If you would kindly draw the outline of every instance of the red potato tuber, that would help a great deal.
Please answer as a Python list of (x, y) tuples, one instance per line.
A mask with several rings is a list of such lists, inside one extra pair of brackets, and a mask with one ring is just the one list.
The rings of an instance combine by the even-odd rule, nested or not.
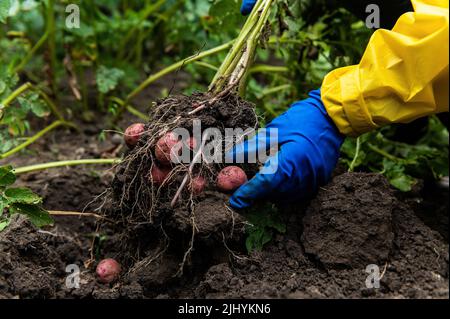
[(105, 283), (110, 283), (116, 280), (119, 276), (121, 271), (121, 267), (119, 263), (115, 260), (111, 258), (106, 258), (108, 259), (104, 259), (97, 265), (96, 272), (96, 273), (100, 282)]
[(162, 185), (171, 171), (169, 168), (163, 167), (158, 167), (157, 165), (153, 165), (153, 166), (150, 173), (150, 178), (154, 185), (158, 186)]
[(135, 123), (130, 126), (125, 130), (124, 137), (125, 142), (127, 146), (131, 148), (135, 146), (139, 140), (142, 134), (145, 130), (145, 125), (142, 123)]
[(172, 161), (171, 160), (171, 154), (175, 155), (174, 152), (179, 151), (179, 141), (175, 133), (169, 132), (158, 140), (155, 149), (155, 155), (158, 161), (163, 165), (170, 165)]
[(234, 191), (242, 185), (248, 181), (247, 177), (245, 172), (240, 168), (236, 166), (228, 166), (221, 170), (217, 177), (217, 186), (220, 191), (228, 193)]
[(206, 186), (206, 179), (202, 176), (196, 176), (192, 178), (192, 179), (190, 187), (191, 190), (194, 195), (198, 195), (202, 193), (204, 190)]
[(197, 144), (197, 139), (193, 138), (195, 137), (190, 137), (187, 141), (186, 143), (189, 149), (191, 150), (195, 150), (197, 148), (198, 142)]

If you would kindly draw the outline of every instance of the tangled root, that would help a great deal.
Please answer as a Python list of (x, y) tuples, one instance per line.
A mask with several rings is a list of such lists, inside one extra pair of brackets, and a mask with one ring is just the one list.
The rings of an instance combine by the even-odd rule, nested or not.
[[(217, 128), (225, 137), (225, 128), (258, 129), (258, 119), (253, 106), (232, 93), (214, 100), (208, 94), (198, 93), (191, 96), (172, 96), (157, 102), (152, 110), (151, 119), (145, 126), (145, 131), (136, 146), (127, 153), (123, 161), (118, 165), (112, 185), (106, 196), (110, 208), (102, 210), (105, 216), (120, 225), (124, 236), (124, 250), (130, 251), (130, 238), (137, 240), (138, 233), (144, 229), (145, 235), (139, 235), (139, 238), (153, 236), (161, 241), (159, 250), (142, 258), (143, 243), (131, 244), (138, 251), (132, 258), (136, 261), (135, 267), (148, 264), (170, 249), (170, 241), (178, 241), (177, 245), (184, 247), (184, 253), (180, 253), (179, 268), (175, 275), (182, 276), (184, 266), (188, 261), (192, 252), (196, 236), (207, 237), (211, 234), (205, 234), (205, 229), (210, 227), (212, 232), (216, 232), (217, 241), (222, 245), (224, 232), (232, 236), (239, 222), (226, 206), (226, 196), (219, 194), (215, 191), (215, 180), (218, 173), (225, 165), (221, 163), (211, 163), (199, 162), (194, 165), (180, 164), (172, 166), (171, 172), (161, 185), (155, 185), (150, 177), (153, 165), (158, 165), (154, 150), (159, 139), (167, 133), (177, 128), (184, 128), (192, 133), (194, 120), (201, 120), (202, 135), (207, 128)], [(215, 227), (209, 220), (206, 227), (196, 225), (211, 216), (197, 210), (198, 204), (208, 202), (222, 201), (223, 214), (219, 218), (228, 228)], [(189, 187), (180, 187), (184, 180), (195, 175), (201, 175), (207, 180), (209, 187), (200, 195), (194, 195)], [(258, 164), (241, 165), (249, 177), (254, 175), (258, 169)], [(198, 112), (192, 112), (197, 106), (207, 104), (207, 107)], [(235, 137), (230, 146), (239, 141), (244, 137)], [(223, 141), (223, 154), (225, 154), (225, 144), (230, 145), (230, 141)], [(178, 197), (175, 207), (169, 203)], [(215, 102), (208, 105), (211, 100)], [(199, 205), (204, 208), (208, 206)]]

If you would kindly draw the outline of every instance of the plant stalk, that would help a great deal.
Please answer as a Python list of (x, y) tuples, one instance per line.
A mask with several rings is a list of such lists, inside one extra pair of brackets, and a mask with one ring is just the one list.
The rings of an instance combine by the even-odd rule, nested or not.
[(27, 166), (22, 167), (14, 169), (14, 173), (17, 174), (29, 173), (30, 172), (44, 170), (53, 168), (82, 165), (87, 165), (92, 164), (96, 165), (111, 164), (116, 164), (120, 163), (120, 159), (114, 158), (116, 159), (88, 159), (72, 160), (52, 162), (42, 164), (38, 164)]
[(274, 0), (258, 0), (242, 29), (232, 48), (223, 62), (213, 79), (209, 87), (210, 91), (215, 94), (222, 92), (227, 88), (234, 87), (239, 87), (239, 91), (243, 93), (243, 88), (250, 66), (253, 62), (256, 49), (259, 40), (270, 14), (270, 9)]
[(356, 148), (354, 156), (352, 161), (350, 165), (348, 170), (349, 172), (353, 172), (356, 164), (356, 162), (359, 156), (361, 147), (361, 140), (359, 136), (356, 140)]
[(232, 46), (234, 40), (231, 41), (217, 47), (211, 49), (192, 56), (177, 62), (169, 66), (150, 76), (129, 94), (124, 102), (127, 103), (137, 95), (143, 91), (144, 89), (157, 80), (170, 73), (178, 69), (183, 66), (199, 60), (203, 58), (207, 57), (228, 49)]
[(3, 159), (8, 157), (20, 151), (33, 143), (41, 137), (45, 135), (47, 133), (60, 126), (76, 127), (73, 124), (68, 122), (57, 120), (50, 125), (45, 128), (37, 133), (33, 136), (29, 138), (23, 143), (5, 153), (1, 154), (0, 155), (0, 159)]
[(46, 31), (38, 41), (27, 53), (21, 62), (15, 67), (14, 68), (13, 73), (15, 73), (20, 72), (31, 59), (33, 56), (42, 46), (47, 40), (49, 33)]
[(52, 78), (50, 79), (51, 83), (52, 92), (57, 101), (58, 100), (57, 96), (58, 96), (56, 80), (56, 66), (57, 62), (56, 53), (56, 37), (55, 14), (55, 0), (49, 0), (46, 9), (46, 17), (47, 21), (46, 32), (48, 35), (47, 44), (49, 52), (51, 75)]

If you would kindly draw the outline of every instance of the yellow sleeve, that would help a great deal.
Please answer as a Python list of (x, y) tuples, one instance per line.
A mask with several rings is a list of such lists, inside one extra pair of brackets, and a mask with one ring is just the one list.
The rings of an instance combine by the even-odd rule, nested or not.
[(406, 123), (427, 115), (449, 111), (449, 30), (448, 26), (449, 16), (449, 0), (412, 0), (414, 11), (401, 16), (391, 31), (382, 29), (376, 31), (371, 38), (360, 64), (335, 70), (325, 77), (322, 87), (322, 99), (329, 114), (343, 135), (356, 136), (390, 123)]

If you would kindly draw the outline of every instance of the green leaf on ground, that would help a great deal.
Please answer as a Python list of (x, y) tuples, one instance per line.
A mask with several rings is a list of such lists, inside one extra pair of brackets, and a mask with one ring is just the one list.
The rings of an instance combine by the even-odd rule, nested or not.
[(18, 213), (26, 215), (30, 220), (36, 227), (41, 227), (53, 224), (53, 220), (47, 211), (37, 205), (24, 204), (20, 203), (15, 203), (11, 205), (10, 209), (12, 213)]
[(0, 169), (0, 187), (8, 186), (13, 184), (16, 180), (15, 174), (13, 172), (12, 166), (1, 166)]
[(42, 198), (33, 192), (29, 189), (25, 188), (8, 188), (4, 193), (9, 203), (13, 203), (34, 204), (39, 204), (42, 202)]
[(254, 207), (246, 216), (246, 217), (251, 225), (247, 230), (248, 236), (246, 240), (246, 247), (249, 252), (256, 250), (258, 251), (263, 249), (264, 245), (270, 242), (276, 232), (281, 233), (285, 233), (286, 229), (286, 225), (282, 221), (276, 208), (269, 204)]
[(98, 89), (101, 93), (105, 94), (115, 89), (119, 83), (120, 79), (124, 77), (125, 73), (123, 70), (116, 68), (108, 68), (104, 66), (100, 66), (97, 71), (96, 76), (96, 81)]
[(32, 111), (36, 116), (40, 117), (44, 117), (50, 115), (50, 111), (47, 105), (40, 99), (38, 94), (36, 93), (30, 93), (32, 94), (28, 94), (23, 97), (19, 97), (18, 100), (24, 112)]

